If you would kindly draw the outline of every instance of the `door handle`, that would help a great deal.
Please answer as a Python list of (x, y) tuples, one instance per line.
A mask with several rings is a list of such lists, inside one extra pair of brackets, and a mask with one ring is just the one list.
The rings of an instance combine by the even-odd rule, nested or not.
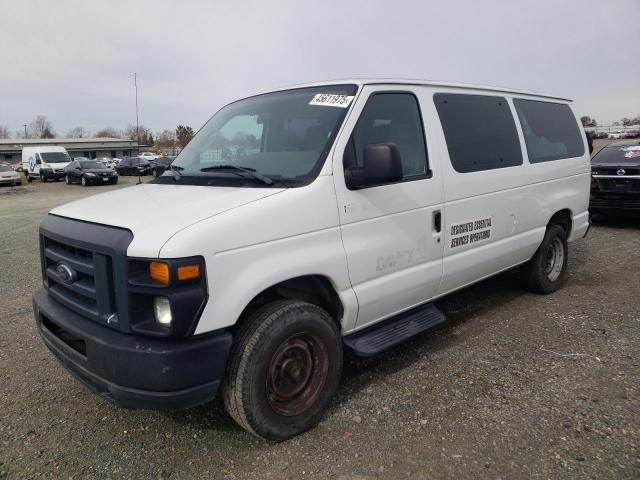
[(442, 222), (441, 210), (437, 210), (433, 212), (433, 227), (436, 232), (439, 233), (441, 232)]

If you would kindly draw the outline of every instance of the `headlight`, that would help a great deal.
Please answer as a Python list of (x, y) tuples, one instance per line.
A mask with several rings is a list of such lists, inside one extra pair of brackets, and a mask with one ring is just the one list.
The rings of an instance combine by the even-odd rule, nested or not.
[(201, 256), (194, 256), (171, 259), (156, 259), (130, 258), (128, 264), (128, 287), (130, 312), (135, 312), (128, 321), (132, 333), (160, 337), (184, 337), (192, 334), (208, 299), (205, 262)]
[(153, 302), (154, 310), (154, 315), (157, 322), (162, 326), (167, 327), (171, 325), (173, 319), (172, 316), (171, 307), (169, 299), (165, 297), (155, 297)]
[(90, 177), (94, 177), (96, 176), (95, 174), (91, 172), (87, 172), (86, 174), (85, 172), (85, 175)]

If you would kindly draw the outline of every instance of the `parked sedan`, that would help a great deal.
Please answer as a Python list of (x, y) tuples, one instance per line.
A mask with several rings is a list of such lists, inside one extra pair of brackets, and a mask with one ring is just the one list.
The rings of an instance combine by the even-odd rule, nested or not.
[(589, 209), (590, 213), (599, 213), (630, 212), (640, 213), (640, 141), (628, 141), (612, 142), (597, 153), (592, 159), (592, 170), (591, 191)]
[(117, 173), (124, 176), (127, 175), (148, 175), (151, 171), (151, 167), (149, 163), (146, 159), (138, 157), (126, 157), (120, 161), (116, 168)]
[(13, 170), (10, 165), (0, 165), (0, 185), (21, 185), (21, 178), (19, 173)]
[(93, 184), (116, 184), (118, 180), (118, 174), (112, 170), (106, 167), (103, 163), (96, 160), (75, 160), (65, 167), (65, 181), (67, 184), (76, 183), (81, 183), (84, 187)]
[(162, 175), (170, 166), (176, 157), (174, 156), (167, 156), (163, 157), (156, 159), (153, 166), (152, 175), (155, 177)]

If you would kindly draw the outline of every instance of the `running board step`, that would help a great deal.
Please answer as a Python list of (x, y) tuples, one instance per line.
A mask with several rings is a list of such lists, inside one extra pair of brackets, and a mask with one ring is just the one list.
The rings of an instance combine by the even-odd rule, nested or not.
[(447, 318), (434, 304), (429, 303), (398, 315), (350, 335), (345, 336), (343, 340), (346, 346), (353, 350), (356, 355), (363, 357), (371, 357), (408, 340), (444, 322)]

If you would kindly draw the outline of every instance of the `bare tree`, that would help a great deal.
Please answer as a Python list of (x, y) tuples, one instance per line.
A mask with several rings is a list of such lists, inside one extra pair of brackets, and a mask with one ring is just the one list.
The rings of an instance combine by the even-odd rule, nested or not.
[(10, 133), (8, 127), (1, 125), (0, 126), (0, 139), (6, 139), (10, 138)]
[(137, 140), (141, 144), (149, 145), (149, 139), (151, 139), (151, 143), (153, 143), (153, 139), (150, 130), (142, 125), (137, 126), (129, 124), (125, 129), (123, 133), (126, 138), (133, 140)]
[(89, 136), (88, 132), (82, 127), (76, 127), (74, 128), (73, 128), (67, 132), (67, 137), (70, 138), (84, 138)]
[(97, 138), (118, 138), (123, 135), (118, 131), (115, 129), (111, 127), (106, 127), (102, 129), (97, 131), (93, 136)]
[(54, 138), (55, 135), (53, 129), (51, 122), (43, 115), (38, 115), (35, 120), (32, 121), (29, 126), (29, 133), (32, 138)]
[(171, 149), (175, 147), (176, 139), (175, 132), (171, 130), (166, 129), (156, 133), (156, 145), (160, 148), (167, 148)]

